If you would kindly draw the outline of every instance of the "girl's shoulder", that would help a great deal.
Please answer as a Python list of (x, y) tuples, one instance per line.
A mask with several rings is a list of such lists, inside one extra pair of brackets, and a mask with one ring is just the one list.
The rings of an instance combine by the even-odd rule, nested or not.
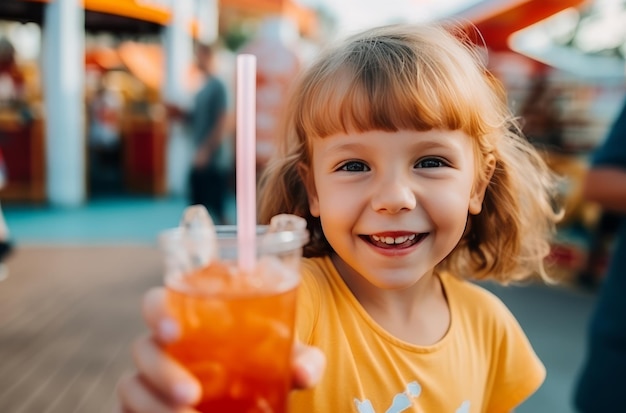
[(451, 309), (462, 317), (476, 321), (494, 322), (498, 324), (514, 322), (514, 317), (503, 301), (499, 297), (482, 285), (447, 274), (442, 274), (441, 278), (446, 294)]
[(486, 300), (490, 303), (498, 302), (502, 301), (492, 292), (486, 288), (483, 284), (470, 280), (458, 277), (448, 273), (440, 274), (440, 278), (448, 294), (462, 294), (471, 300), (480, 299)]
[(304, 258), (301, 261), (301, 283), (304, 288), (317, 290), (330, 288), (331, 279), (334, 268), (332, 262), (329, 257), (325, 256), (324, 257)]

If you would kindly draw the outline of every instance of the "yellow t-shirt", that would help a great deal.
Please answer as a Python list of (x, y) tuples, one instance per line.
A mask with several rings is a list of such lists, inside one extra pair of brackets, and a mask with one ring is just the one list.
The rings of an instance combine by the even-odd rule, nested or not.
[(441, 275), (442, 284), (448, 299), (451, 315), (451, 323), (448, 332), (438, 343), (428, 346), (417, 346), (397, 339), (382, 328), (368, 315), (349, 290), (334, 267), (330, 258), (303, 259), (297, 323), (298, 338), (308, 344), (320, 347), (327, 357), (327, 371), (319, 384), (312, 389), (292, 392), (289, 412), (294, 413), (397, 413), (406, 412), (435, 413), (508, 413), (535, 391), (545, 379), (545, 369), (514, 317), (499, 299), (479, 286), (448, 275)]

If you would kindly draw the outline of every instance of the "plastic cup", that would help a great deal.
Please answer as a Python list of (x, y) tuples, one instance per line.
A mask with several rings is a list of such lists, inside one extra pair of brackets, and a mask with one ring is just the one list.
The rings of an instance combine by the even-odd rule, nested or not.
[[(166, 230), (160, 235), (160, 244), (165, 254), (165, 283), (168, 293), (168, 306), (181, 328), (181, 339), (166, 347), (166, 351), (194, 374), (202, 384), (203, 396), (196, 408), (199, 412), (266, 413), (287, 413), (287, 398), (291, 385), (291, 353), (293, 344), (296, 292), (299, 281), (299, 265), (303, 246), (308, 240), (307, 230), (267, 232), (267, 227), (257, 227), (256, 260), (253, 271), (244, 274), (236, 262), (239, 255), (235, 226), (217, 226), (217, 244), (219, 248), (219, 258), (200, 268), (189, 269), (188, 262), (180, 248), (184, 234), (181, 228)], [(206, 233), (207, 240), (213, 235)]]

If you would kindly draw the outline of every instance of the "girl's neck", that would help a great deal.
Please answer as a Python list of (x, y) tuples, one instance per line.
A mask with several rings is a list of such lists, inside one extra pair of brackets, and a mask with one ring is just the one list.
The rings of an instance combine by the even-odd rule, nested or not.
[(388, 290), (377, 287), (370, 283), (350, 267), (334, 253), (331, 258), (335, 267), (347, 286), (369, 316), (388, 332), (399, 339), (417, 345), (431, 345), (439, 341), (446, 333), (450, 324), (450, 313), (444, 289), (439, 277), (433, 272), (424, 275), (411, 287), (400, 290)]

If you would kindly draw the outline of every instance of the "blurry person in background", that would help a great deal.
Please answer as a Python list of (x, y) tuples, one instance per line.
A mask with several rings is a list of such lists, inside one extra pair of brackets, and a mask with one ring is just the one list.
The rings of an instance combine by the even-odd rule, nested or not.
[[(5, 260), (12, 250), (12, 244), (10, 241), (9, 230), (2, 211), (1, 206), (0, 207), (0, 281), (4, 280), (8, 275), (8, 271), (4, 263)], [(6, 167), (2, 153), (0, 149), (0, 194), (7, 181), (7, 172)]]
[(14, 104), (15, 102), (23, 100), (25, 82), (24, 77), (17, 64), (15, 47), (7, 38), (3, 37), (0, 40), (0, 104), (5, 105)]
[(95, 192), (103, 190), (119, 191), (122, 187), (121, 154), (121, 119), (124, 103), (121, 93), (110, 85), (110, 78), (105, 74), (99, 79), (98, 87), (89, 103), (89, 151), (90, 169), (89, 173), (90, 191)]
[(223, 145), (227, 114), (227, 88), (224, 82), (215, 74), (215, 51), (212, 46), (199, 43), (196, 47), (196, 59), (197, 65), (204, 77), (204, 83), (195, 95), (192, 108), (184, 109), (172, 104), (166, 104), (167, 111), (170, 118), (182, 120), (189, 129), (193, 140), (194, 154), (189, 177), (190, 205), (199, 204), (206, 206), (216, 224), (226, 223), (225, 204), (228, 188), (229, 172), (222, 167)]
[(607, 271), (599, 290), (596, 304), (589, 327), (587, 345), (587, 355), (576, 387), (574, 400), (577, 410), (582, 413), (620, 413), (625, 411), (624, 394), (626, 387), (626, 313), (626, 131), (626, 100), (620, 114), (610, 130), (605, 141), (594, 154), (591, 166), (584, 183), (584, 195), (587, 200), (598, 203), (604, 210), (618, 215), (616, 238)]
[[(17, 63), (16, 51), (12, 43), (5, 37), (0, 37), (0, 112), (17, 113), (16, 118), (23, 123), (28, 123), (31, 119), (25, 97), (25, 79), (23, 74)], [(7, 257), (11, 252), (13, 247), (10, 237), (9, 229), (5, 220), (1, 207), (0, 208), (0, 281), (6, 278), (8, 274), (7, 266), (4, 264)], [(4, 158), (0, 148), (0, 200), (2, 195), (2, 189), (6, 186), (8, 179), (8, 172)]]
[(15, 47), (6, 37), (0, 37), (0, 110), (4, 110), (15, 111), (23, 124), (29, 123), (32, 119), (32, 115), (26, 97), (26, 83), (24, 75), (18, 64)]

